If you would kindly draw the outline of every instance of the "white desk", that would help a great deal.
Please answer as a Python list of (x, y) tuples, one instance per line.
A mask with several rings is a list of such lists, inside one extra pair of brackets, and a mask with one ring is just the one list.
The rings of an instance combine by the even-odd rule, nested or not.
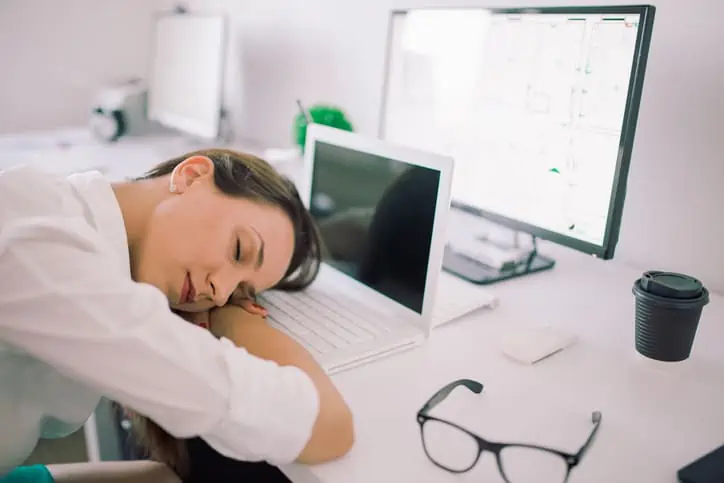
[[(460, 387), (432, 412), (458, 422), (488, 439), (515, 442), (525, 441), (576, 451), (589, 435), (591, 411), (602, 410), (603, 417), (597, 438), (581, 464), (572, 471), (569, 482), (618, 482), (657, 483), (676, 482), (677, 469), (724, 442), (724, 298), (715, 294), (703, 312), (691, 359), (679, 364), (658, 363), (643, 358), (634, 351), (634, 300), (630, 288), (640, 272), (546, 244), (541, 247), (559, 261), (553, 270), (492, 286), (501, 299), (498, 309), (475, 313), (434, 331), (426, 346), (333, 377), (355, 414), (356, 445), (342, 460), (313, 467), (293, 465), (283, 469), (294, 482), (352, 483), (501, 482), (493, 456), (486, 453), (468, 474), (453, 475), (434, 467), (424, 454), (415, 413), (435, 391), (457, 378), (473, 378), (486, 386), (480, 396)], [(575, 332), (580, 340), (573, 346), (533, 366), (519, 365), (501, 354), (500, 343), (508, 329), (540, 323), (557, 324)]]

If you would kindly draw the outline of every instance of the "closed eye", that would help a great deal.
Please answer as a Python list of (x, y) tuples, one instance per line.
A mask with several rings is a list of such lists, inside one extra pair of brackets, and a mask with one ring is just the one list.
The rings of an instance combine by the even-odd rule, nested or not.
[(235, 259), (237, 262), (241, 262), (242, 252), (240, 239), (238, 238), (237, 237), (236, 246)]

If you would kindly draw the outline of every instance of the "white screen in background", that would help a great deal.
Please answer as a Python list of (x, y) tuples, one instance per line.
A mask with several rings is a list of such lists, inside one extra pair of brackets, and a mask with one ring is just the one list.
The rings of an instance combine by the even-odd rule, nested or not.
[(213, 138), (217, 136), (221, 106), (224, 45), (224, 17), (183, 15), (162, 16), (158, 21), (155, 34), (154, 55), (149, 88), (149, 117), (167, 126), (204, 138)]
[(638, 15), (494, 15), (482, 9), (430, 9), (393, 15), (393, 22), (382, 138), (454, 156), (455, 162), (452, 196), (457, 201), (600, 246), (603, 241), (618, 158), (621, 131), (638, 28)]

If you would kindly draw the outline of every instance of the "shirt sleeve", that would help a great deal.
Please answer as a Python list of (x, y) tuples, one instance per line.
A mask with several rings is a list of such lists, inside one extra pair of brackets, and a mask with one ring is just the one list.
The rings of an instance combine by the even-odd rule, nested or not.
[(171, 312), (166, 297), (156, 287), (134, 282), (120, 271), (116, 260), (105, 251), (101, 239), (83, 219), (28, 218), (1, 226), (0, 239), (0, 339), (54, 366), (57, 370), (94, 388), (101, 394), (146, 415), (175, 437), (184, 438), (199, 436), (224, 456), (247, 461), (265, 460), (277, 465), (294, 461), (309, 440), (319, 409), (318, 393), (310, 377), (297, 367), (280, 365), (254, 356), (225, 339), (217, 340), (208, 332), (185, 321)]

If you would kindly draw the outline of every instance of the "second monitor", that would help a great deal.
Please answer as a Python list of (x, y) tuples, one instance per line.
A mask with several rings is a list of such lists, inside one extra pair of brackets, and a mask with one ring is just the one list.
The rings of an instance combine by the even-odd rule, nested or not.
[[(613, 257), (618, 235), (655, 7), (629, 5), (597, 7), (555, 7), (530, 9), (426, 8), (395, 11), (391, 13), (380, 135), (383, 139), (453, 156), (456, 162), (452, 193), (454, 207), (516, 231), (552, 241), (606, 259)], [(476, 238), (449, 243), (445, 268), (477, 283), (486, 283), (553, 267), (553, 261), (538, 254), (534, 247), (523, 252), (504, 246), (492, 247), (484, 234), (476, 233)], [(475, 256), (487, 250), (488, 257)]]

